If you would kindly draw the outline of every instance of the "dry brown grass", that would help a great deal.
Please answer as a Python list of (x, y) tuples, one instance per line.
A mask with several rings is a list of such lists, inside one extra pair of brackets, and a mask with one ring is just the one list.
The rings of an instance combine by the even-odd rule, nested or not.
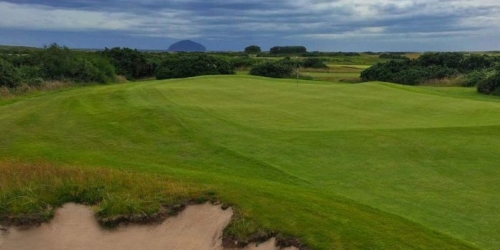
[(7, 98), (11, 98), (12, 96), (12, 94), (11, 94), (9, 89), (7, 87), (3, 86), (1, 87), (0, 88), (0, 98), (7, 99)]
[(126, 77), (121, 75), (117, 75), (116, 78), (115, 78), (118, 83), (124, 83), (128, 82), (128, 81)]
[(39, 92), (52, 91), (61, 89), (66, 88), (72, 86), (71, 82), (57, 81), (47, 81), (37, 85), (33, 85), (23, 84), (19, 86), (14, 88), (10, 88), (2, 87), (0, 89), (0, 98), (5, 99)]
[(465, 79), (463, 76), (459, 76), (457, 77), (448, 78), (438, 79), (433, 79), (425, 81), (418, 85), (425, 86), (446, 87), (460, 87), (464, 85)]

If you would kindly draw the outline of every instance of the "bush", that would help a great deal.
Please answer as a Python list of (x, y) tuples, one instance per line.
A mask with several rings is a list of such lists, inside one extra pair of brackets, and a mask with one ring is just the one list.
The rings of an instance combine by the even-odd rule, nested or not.
[(302, 62), (302, 66), (306, 68), (315, 68), (324, 69), (329, 67), (321, 60), (317, 58), (308, 58)]
[(491, 73), (488, 72), (490, 71), (484, 70), (476, 70), (471, 72), (465, 76), (465, 80), (463, 84), (464, 87), (472, 87), (476, 86), (481, 82), (488, 78)]
[(478, 93), (489, 94), (500, 95), (500, 72), (498, 72), (493, 75), (485, 79), (478, 83), (477, 88)]
[(270, 61), (259, 64), (255, 66), (250, 70), (250, 74), (252, 75), (268, 77), (277, 78), (283, 78), (290, 77), (292, 76), (294, 71), (294, 67), (292, 63), (289, 63), (285, 60), (281, 60), (279, 61)]
[(155, 75), (158, 80), (174, 78), (181, 78), (206, 75), (234, 74), (234, 66), (229, 61), (224, 58), (220, 57), (205, 55), (178, 55), (164, 60), (161, 65), (157, 69)]
[[(40, 67), (36, 66), (32, 66), (25, 65), (18, 67), (19, 73), (20, 75), (23, 80), (23, 82), (28, 84), (29, 85), (38, 85), (35, 83), (37, 83), (41, 80), (43, 81), (42, 77), (41, 79), (41, 74)], [(33, 82), (36, 84), (31, 84)], [(34, 79), (38, 79), (39, 80), (34, 80)]]
[(105, 50), (97, 53), (109, 59), (111, 63), (115, 68), (117, 74), (125, 76), (128, 79), (135, 79), (143, 77), (148, 77), (154, 75), (155, 70), (157, 66), (152, 62), (148, 61), (145, 54), (140, 52), (135, 49), (115, 47), (111, 49), (105, 48)]
[(40, 53), (40, 75), (47, 80), (69, 80), (77, 82), (91, 82), (106, 83), (115, 79), (114, 69), (108, 60), (95, 55), (72, 51), (65, 47), (60, 47), (55, 43)]
[[(411, 60), (407, 58), (403, 60), (394, 60), (384, 63), (379, 63), (365, 70), (361, 74), (361, 78), (365, 81), (374, 81), (372, 80), (392, 82), (409, 85), (414, 85), (423, 83), (440, 82), (437, 80), (448, 79), (455, 79), (460, 75), (466, 72), (465, 68), (469, 70), (474, 67), (484, 67), (484, 62), (476, 58), (471, 60), (477, 63), (472, 63), (464, 59), (463, 53), (426, 53), (416, 60)], [(463, 63), (468, 63), (466, 68)]]
[(21, 83), (21, 78), (19, 72), (11, 63), (0, 58), (0, 86), (5, 86), (11, 88), (13, 88), (20, 85)]
[(254, 66), (257, 62), (258, 61), (254, 59), (247, 56), (245, 57), (236, 57), (231, 59), (231, 63), (234, 68), (245, 68)]

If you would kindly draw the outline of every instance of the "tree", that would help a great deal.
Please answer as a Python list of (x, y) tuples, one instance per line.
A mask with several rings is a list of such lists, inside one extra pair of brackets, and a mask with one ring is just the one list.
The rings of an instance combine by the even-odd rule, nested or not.
[(251, 46), (246, 47), (244, 50), (245, 53), (250, 54), (257, 54), (261, 52), (261, 48), (259, 46), (255, 45), (251, 45)]

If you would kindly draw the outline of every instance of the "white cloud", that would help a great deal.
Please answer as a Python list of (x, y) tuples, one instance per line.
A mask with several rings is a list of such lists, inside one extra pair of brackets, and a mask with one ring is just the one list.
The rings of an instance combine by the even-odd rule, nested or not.
[(93, 10), (77, 10), (48, 7), (48, 6), (29, 4), (16, 4), (0, 2), (0, 28), (9, 28), (33, 30), (79, 31), (91, 31), (102, 30), (130, 32), (136, 34), (145, 34), (178, 38), (181, 37), (189, 37), (199, 32), (188, 19), (180, 18), (187, 14), (181, 11), (177, 11), (166, 9), (161, 9), (153, 16), (145, 16), (129, 12), (109, 12)]
[(54, 30), (76, 30), (95, 29), (118, 30), (124, 30), (129, 29), (134, 26), (137, 21), (134, 16), (126, 13), (109, 13), (94, 11), (84, 11), (76, 10), (56, 9), (40, 5), (22, 5), (3, 2), (0, 2), (0, 27), (9, 28)]

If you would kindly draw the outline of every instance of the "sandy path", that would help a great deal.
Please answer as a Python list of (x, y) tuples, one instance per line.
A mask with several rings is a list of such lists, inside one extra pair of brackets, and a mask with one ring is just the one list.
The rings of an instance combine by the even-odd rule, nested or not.
[[(67, 204), (56, 211), (54, 219), (49, 223), (44, 224), (37, 228), (25, 231), (18, 231), (14, 229), (0, 232), (0, 250), (89, 250), (167, 250), (222, 250), (222, 231), (230, 221), (232, 214), (231, 209), (223, 210), (218, 206), (207, 204), (189, 206), (177, 216), (170, 218), (158, 225), (133, 225), (122, 227), (112, 231), (101, 229), (94, 217), (93, 212), (87, 207), (74, 204)], [(276, 250), (273, 240), (258, 246), (248, 246), (245, 250)]]

